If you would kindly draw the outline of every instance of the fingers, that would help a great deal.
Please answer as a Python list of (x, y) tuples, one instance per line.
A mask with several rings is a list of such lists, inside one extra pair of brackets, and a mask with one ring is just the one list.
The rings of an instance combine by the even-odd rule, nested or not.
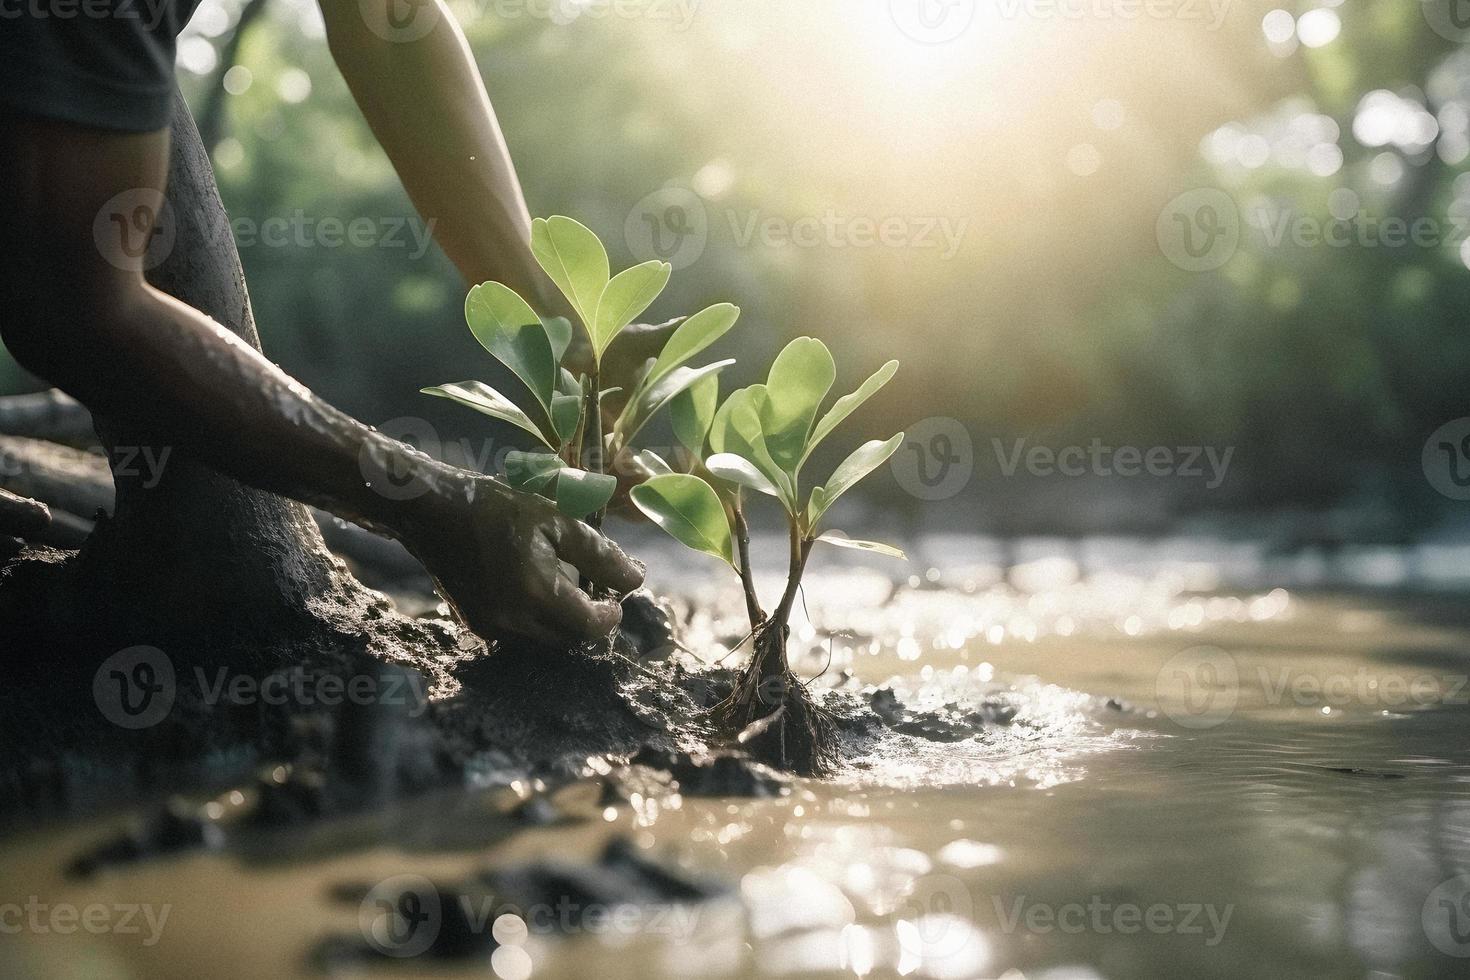
[(40, 502), (15, 495), (0, 488), (0, 533), (26, 534), (41, 531), (50, 525), (52, 518), (48, 507)]
[(620, 603), (614, 599), (594, 601), (573, 583), (558, 575), (553, 586), (552, 608), (548, 611), (549, 617), (558, 631), (575, 639), (584, 640), (597, 639), (610, 633), (621, 622), (622, 612)]
[(603, 586), (624, 595), (638, 588), (644, 580), (644, 568), (642, 564), (630, 558), (611, 540), (579, 521), (562, 520), (557, 523), (557, 539), (554, 543), (560, 558), (570, 563), (595, 584)]

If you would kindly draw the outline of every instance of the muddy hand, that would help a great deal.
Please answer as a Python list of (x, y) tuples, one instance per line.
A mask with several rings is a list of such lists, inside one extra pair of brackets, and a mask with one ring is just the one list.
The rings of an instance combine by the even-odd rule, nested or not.
[[(433, 494), (425, 517), (408, 543), (439, 584), (441, 592), (463, 623), (485, 638), (513, 635), (549, 643), (569, 643), (602, 637), (621, 621), (619, 598), (642, 584), (643, 566), (625, 555), (617, 545), (582, 522), (564, 516), (546, 499), (514, 490), (488, 478), (475, 476), (464, 486), (443, 495)], [(615, 597), (595, 601), (561, 570), (563, 561)]]

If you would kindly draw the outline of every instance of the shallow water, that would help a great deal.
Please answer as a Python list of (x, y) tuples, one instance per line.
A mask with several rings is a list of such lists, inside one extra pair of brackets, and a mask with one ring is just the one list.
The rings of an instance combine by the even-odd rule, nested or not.
[[(246, 850), (144, 862), (80, 882), (62, 877), (63, 862), (109, 831), (101, 822), (12, 837), (0, 845), (0, 908), (34, 897), (49, 907), (145, 905), (166, 916), (153, 944), (145, 918), (138, 933), (25, 928), (0, 942), (0, 974), (26, 976), (246, 977), (320, 973), (313, 958), (329, 936), (358, 934), (360, 904), (333, 891), (409, 873), (453, 882), (476, 868), (543, 856), (589, 858), (610, 835), (625, 834), (649, 854), (730, 885), (731, 898), (692, 908), (650, 909), (554, 936), (549, 915), (499, 922), (493, 958), (453, 962), (391, 961), (343, 966), (332, 975), (556, 977), (746, 976), (1097, 977), (1470, 976), (1470, 609), (1457, 597), (1337, 590), (1305, 592), (1270, 568), (1232, 575), (1224, 564), (1147, 557), (1135, 562), (1052, 556), (1001, 571), (962, 554), (896, 588), (888, 571), (832, 561), (814, 567), (795, 632), (799, 672), (856, 692), (889, 685), (911, 709), (989, 712), (995, 721), (958, 742), (888, 735), (830, 782), (800, 782), (782, 799), (702, 799), (650, 788), (619, 807), (583, 800), (587, 821), (513, 832), (493, 816), (494, 786), (336, 827), (256, 841)], [(686, 592), (691, 608), (731, 613), (693, 615), (686, 641), (710, 660), (741, 636), (738, 597), (708, 566), (690, 566), (657, 587)]]

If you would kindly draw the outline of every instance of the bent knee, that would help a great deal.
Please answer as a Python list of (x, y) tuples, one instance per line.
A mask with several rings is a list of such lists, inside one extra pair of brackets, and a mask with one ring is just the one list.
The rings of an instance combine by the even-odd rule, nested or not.
[(29, 371), (55, 383), (57, 361), (78, 357), (135, 304), (137, 290), (124, 279), (110, 276), (80, 278), (33, 268), (26, 278), (9, 276), (0, 282), (0, 295), (5, 298), (0, 310), (0, 340), (20, 364)]

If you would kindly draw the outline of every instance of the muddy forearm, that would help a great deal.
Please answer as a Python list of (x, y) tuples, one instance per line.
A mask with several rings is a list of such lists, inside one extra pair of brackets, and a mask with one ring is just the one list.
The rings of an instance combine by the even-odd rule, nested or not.
[[(85, 337), (86, 351), (62, 352), (39, 367), (52, 381), (72, 393), (99, 414), (121, 419), (160, 444), (176, 445), (241, 482), (305, 502), (398, 538), (409, 534), (421, 512), (463, 484), (465, 475), (369, 428), (321, 401), (247, 344), (197, 310), (147, 287)], [(401, 482), (411, 476), (419, 493), (408, 494), (371, 483), (377, 474)]]

